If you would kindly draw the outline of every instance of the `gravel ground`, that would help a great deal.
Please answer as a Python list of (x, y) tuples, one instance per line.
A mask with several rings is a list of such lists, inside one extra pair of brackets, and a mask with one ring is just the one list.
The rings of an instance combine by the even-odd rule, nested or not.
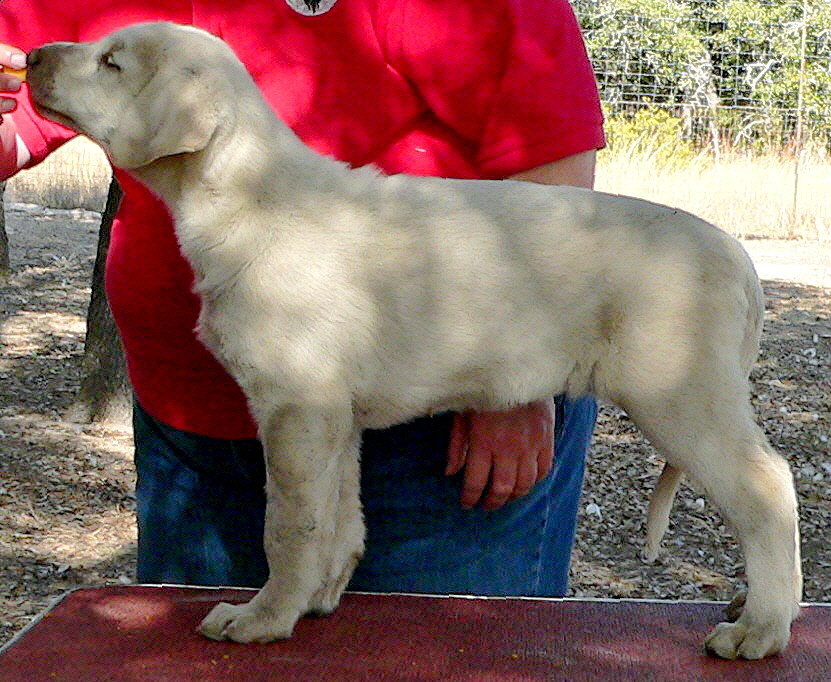
[[(13, 271), (7, 282), (0, 282), (0, 615), (0, 643), (8, 639), (62, 592), (80, 586), (131, 582), (135, 556), (130, 431), (126, 428), (75, 425), (60, 419), (77, 390), (83, 346), (84, 322), (99, 215), (87, 212), (49, 211), (13, 204), (7, 213)], [(806, 601), (831, 602), (831, 519), (829, 438), (831, 425), (831, 243), (751, 241), (746, 244), (763, 278), (768, 301), (762, 356), (754, 375), (754, 402), (765, 429), (775, 446), (788, 458), (796, 474), (801, 510)], [(701, 599), (729, 599), (743, 578), (743, 565), (734, 540), (703, 495), (685, 485), (676, 501), (663, 557), (651, 567), (640, 561), (647, 497), (661, 468), (659, 459), (621, 412), (603, 407), (589, 461), (574, 558), (571, 592), (574, 596)]]

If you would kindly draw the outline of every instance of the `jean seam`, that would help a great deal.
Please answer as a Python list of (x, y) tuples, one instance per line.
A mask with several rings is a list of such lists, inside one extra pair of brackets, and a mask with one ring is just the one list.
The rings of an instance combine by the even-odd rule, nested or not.
[[(540, 594), (542, 573), (542, 547), (548, 531), (548, 527), (551, 520), (552, 508), (555, 496), (550, 492), (545, 497), (546, 503), (538, 542), (535, 551), (535, 558), (533, 588), (532, 596)], [(565, 397), (561, 395), (555, 397), (555, 413), (554, 436), (555, 442), (554, 455), (555, 459), (554, 465), (548, 475), (552, 481), (555, 476), (558, 464), (556, 458), (556, 445), (564, 431), (565, 419)]]

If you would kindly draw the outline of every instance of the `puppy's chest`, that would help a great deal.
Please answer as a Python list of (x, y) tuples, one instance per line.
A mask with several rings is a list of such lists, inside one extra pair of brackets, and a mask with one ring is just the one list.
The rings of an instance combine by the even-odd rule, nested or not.
[(196, 334), (201, 343), (209, 349), (226, 368), (230, 369), (232, 365), (240, 366), (244, 355), (235, 342), (232, 332), (233, 326), (233, 321), (217, 312), (215, 303), (202, 299), (201, 308), (196, 327)]

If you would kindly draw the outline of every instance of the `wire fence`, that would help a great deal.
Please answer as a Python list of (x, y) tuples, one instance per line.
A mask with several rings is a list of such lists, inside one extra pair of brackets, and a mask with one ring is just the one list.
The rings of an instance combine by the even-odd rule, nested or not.
[(592, 59), (604, 107), (609, 150), (601, 158), (600, 189), (640, 196), (691, 210), (741, 236), (801, 237), (831, 239), (831, 85), (831, 0), (572, 0)]
[(660, 111), (677, 119), (684, 137), (699, 147), (709, 147), (716, 156), (729, 149), (760, 151), (783, 150), (797, 152), (809, 147), (813, 153), (826, 154), (831, 150), (831, 2), (827, 0), (573, 0), (585, 37), (610, 123), (645, 116), (644, 111)]
[[(831, 0), (571, 0), (581, 23), (598, 82), (605, 112), (608, 149), (599, 156), (598, 189), (638, 196), (690, 210), (739, 236), (801, 237), (831, 239), (831, 41)], [(79, 145), (54, 155), (41, 166), (11, 179), (6, 193), (9, 199), (59, 207), (103, 208), (110, 171), (100, 151)]]

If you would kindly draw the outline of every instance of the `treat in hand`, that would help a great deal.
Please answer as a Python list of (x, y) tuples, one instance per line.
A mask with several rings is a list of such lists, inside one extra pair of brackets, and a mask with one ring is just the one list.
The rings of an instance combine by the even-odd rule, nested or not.
[(0, 69), (2, 69), (2, 72), (13, 76), (17, 78), (21, 81), (25, 81), (27, 72), (26, 68), (20, 69), (16, 69), (6, 66), (2, 66)]

